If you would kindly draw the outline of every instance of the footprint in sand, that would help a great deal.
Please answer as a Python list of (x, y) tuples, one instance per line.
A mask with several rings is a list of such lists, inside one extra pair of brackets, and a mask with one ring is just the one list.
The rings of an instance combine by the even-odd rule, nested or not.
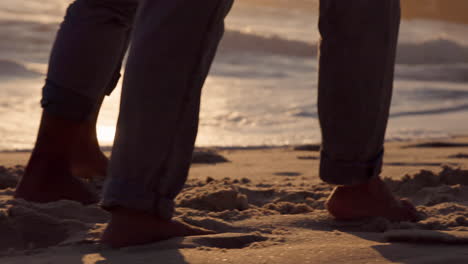
[(245, 248), (256, 242), (263, 242), (268, 240), (268, 238), (256, 233), (223, 233), (219, 234), (203, 236), (181, 237), (155, 243), (150, 245), (126, 248), (120, 250), (126, 251), (130, 251), (159, 250), (184, 249), (188, 248), (211, 249), (240, 249)]
[(247, 247), (251, 244), (255, 242), (262, 242), (268, 240), (268, 238), (257, 234), (248, 234), (230, 233), (221, 234), (217, 235), (196, 237), (189, 237), (185, 240), (200, 246), (219, 248), (230, 249), (239, 249)]
[(444, 142), (429, 142), (425, 143), (409, 145), (402, 147), (403, 148), (453, 148), (464, 147), (468, 147), (468, 143)]

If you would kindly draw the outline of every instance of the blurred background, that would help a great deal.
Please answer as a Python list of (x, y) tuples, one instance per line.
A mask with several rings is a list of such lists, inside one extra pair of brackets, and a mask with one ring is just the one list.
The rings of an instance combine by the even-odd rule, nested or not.
[(404, 17), (409, 18), (425, 18), (443, 20), (459, 23), (468, 23), (468, 16), (466, 12), (468, 6), (468, 2), (464, 0), (403, 0), (402, 3), (403, 13)]
[[(269, 146), (320, 142), (320, 135), (316, 107), (317, 81), (317, 44), (319, 37), (317, 28), (318, 4), (315, 0), (238, 0), (226, 22), (227, 30), (203, 93), (200, 129), (197, 146)], [(395, 89), (387, 140), (403, 140), (445, 138), (454, 135), (468, 133), (468, 9), (468, 0), (407, 0), (402, 2), (404, 19), (401, 27), (396, 72)], [(62, 19), (69, 0), (1, 0), (0, 5), (0, 150), (31, 149), (34, 143), (40, 116), (39, 101), (49, 54), (56, 31)], [(98, 132), (101, 143), (106, 146), (112, 144), (118, 112), (120, 89), (120, 87), (105, 101), (99, 121)]]

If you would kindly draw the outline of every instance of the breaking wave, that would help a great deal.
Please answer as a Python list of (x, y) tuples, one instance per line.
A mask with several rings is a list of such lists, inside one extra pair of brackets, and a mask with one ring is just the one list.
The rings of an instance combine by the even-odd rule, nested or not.
[[(242, 52), (270, 54), (304, 57), (312, 57), (317, 55), (317, 43), (309, 43), (301, 41), (285, 39), (278, 36), (269, 36), (252, 34), (234, 30), (228, 30), (225, 34), (223, 41), (220, 48), (220, 52)], [(440, 38), (417, 43), (400, 43), (398, 48), (397, 63), (410, 65), (419, 64), (443, 64), (468, 63), (468, 47), (451, 40)]]
[(5, 78), (26, 77), (37, 77), (41, 75), (41, 74), (35, 71), (29, 69), (24, 65), (18, 62), (11, 60), (4, 60), (0, 59), (0, 77)]

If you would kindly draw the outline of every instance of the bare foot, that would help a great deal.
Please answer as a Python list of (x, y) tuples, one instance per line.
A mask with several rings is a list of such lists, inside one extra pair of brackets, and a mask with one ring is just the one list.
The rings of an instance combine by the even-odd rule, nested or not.
[(409, 201), (396, 199), (383, 181), (378, 177), (365, 184), (354, 186), (343, 186), (335, 188), (328, 200), (326, 206), (331, 215), (340, 220), (354, 220), (371, 217), (383, 217), (392, 221), (418, 221), (418, 213), (414, 206)]
[(101, 242), (114, 248), (118, 248), (146, 244), (153, 243), (175, 237), (192, 236), (214, 234), (214, 232), (212, 231), (189, 225), (188, 224), (172, 220), (170, 221), (162, 220), (152, 215), (127, 209), (117, 209), (112, 212), (112, 218), (103, 234), (101, 238)]
[(75, 177), (71, 176), (71, 172), (68, 168), (67, 163), (58, 158), (53, 160), (51, 156), (40, 158), (36, 155), (35, 159), (31, 160), (26, 169), (25, 175), (22, 178), (16, 189), (15, 198), (21, 198), (29, 201), (43, 203), (51, 202), (61, 200), (73, 200), (82, 203), (86, 205), (96, 203), (100, 200), (97, 195), (87, 183)]
[(82, 127), (83, 123), (52, 116), (44, 112), (43, 114), (36, 144), (27, 166), (25, 172), (18, 185), (16, 190), (15, 197), (31, 201), (45, 203), (64, 199), (77, 201), (87, 205), (98, 201), (98, 197), (90, 188), (86, 183), (72, 175), (71, 167), (74, 148), (80, 141), (80, 127)]

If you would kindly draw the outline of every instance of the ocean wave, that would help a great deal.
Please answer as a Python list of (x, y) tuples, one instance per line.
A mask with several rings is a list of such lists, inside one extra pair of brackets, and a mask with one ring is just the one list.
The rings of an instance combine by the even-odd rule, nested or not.
[(0, 20), (0, 37), (2, 40), (0, 43), (0, 49), (14, 49), (20, 47), (25, 47), (36, 48), (32, 50), (48, 48), (53, 40), (59, 24), (55, 23), (46, 23), (31, 21)]
[(464, 63), (468, 62), (468, 47), (460, 44), (452, 40), (444, 39), (440, 38), (419, 43), (404, 43), (399, 45), (398, 49), (397, 62), (401, 64), (443, 64)]
[(448, 64), (426, 65), (405, 65), (401, 64), (396, 66), (395, 79), (427, 81), (446, 82), (464, 83), (468, 82), (468, 64)]
[(302, 57), (307, 56), (315, 56), (317, 53), (317, 45), (295, 40), (290, 40), (275, 36), (260, 35), (243, 32), (236, 30), (227, 30), (224, 35), (220, 48), (220, 52), (236, 52), (243, 51), (259, 53), (274, 54), (293, 56), (298, 56)]
[(26, 66), (16, 61), (0, 59), (0, 77), (5, 78), (27, 77), (36, 77), (41, 76), (41, 73), (35, 71), (27, 68)]
[[(305, 57), (315, 57), (318, 53), (318, 47), (317, 43), (285, 38), (285, 36), (261, 34), (257, 32), (250, 32), (231, 29), (226, 31), (220, 47), (220, 53), (253, 53), (261, 55), (275, 55)], [(433, 39), (416, 42), (414, 39), (410, 42), (403, 42), (399, 44), (397, 58), (397, 63), (410, 65), (421, 64), (443, 64), (468, 63), (468, 46), (460, 43), (464, 42), (442, 37)], [(0, 43), (0, 52), (6, 52), (19, 49), (33, 53), (49, 51), (52, 40), (58, 27), (58, 23), (46, 23), (33, 21), (0, 20), (0, 26), (1, 30), (0, 35), (2, 39)], [(418, 23), (418, 28), (428, 28), (427, 24), (419, 25)]]
[[(220, 47), (220, 52), (246, 52), (264, 54), (272, 54), (289, 56), (308, 57), (313, 57), (317, 55), (319, 46), (315, 43), (309, 43), (301, 41), (282, 38), (278, 36), (270, 36), (260, 35), (234, 30), (228, 30), (225, 34), (224, 38)], [(440, 38), (417, 43), (400, 43), (398, 48), (397, 63), (402, 64), (441, 64), (464, 63), (468, 63), (468, 47), (460, 44), (453, 40)]]
[(468, 104), (459, 104), (461, 105), (448, 106), (436, 108), (420, 110), (406, 111), (397, 112), (391, 113), (390, 117), (392, 118), (410, 116), (432, 115), (441, 114), (451, 113), (455, 112), (464, 111), (468, 110)]

